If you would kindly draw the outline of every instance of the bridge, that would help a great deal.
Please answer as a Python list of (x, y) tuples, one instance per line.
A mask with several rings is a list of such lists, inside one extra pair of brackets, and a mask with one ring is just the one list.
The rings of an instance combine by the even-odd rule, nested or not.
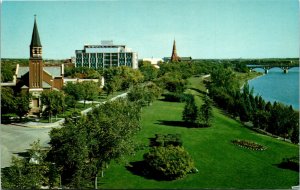
[(282, 69), (284, 73), (288, 73), (288, 70), (291, 68), (295, 67), (299, 67), (299, 63), (297, 63), (290, 61), (292, 62), (286, 63), (282, 63), (266, 64), (262, 64), (258, 65), (260, 64), (247, 65), (247, 66), (250, 70), (251, 71), (256, 68), (259, 68), (264, 69), (266, 75), (270, 69), (274, 68), (278, 68)]

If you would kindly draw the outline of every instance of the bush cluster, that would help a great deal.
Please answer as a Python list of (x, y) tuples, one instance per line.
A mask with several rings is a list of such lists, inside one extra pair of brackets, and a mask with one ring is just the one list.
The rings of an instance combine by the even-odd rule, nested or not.
[(258, 151), (266, 150), (266, 147), (261, 145), (254, 142), (243, 140), (232, 140), (232, 143), (238, 146), (249, 149), (254, 150), (260, 150)]
[(159, 146), (166, 147), (171, 145), (174, 146), (182, 146), (182, 142), (180, 134), (169, 134), (165, 135), (159, 134), (155, 134), (155, 138), (151, 138), (150, 141), (150, 145), (151, 147), (155, 146)]
[(183, 147), (169, 145), (171, 146), (164, 147), (160, 146), (156, 146), (150, 149), (150, 152), (144, 154), (144, 159), (147, 166), (152, 174), (158, 178), (164, 180), (173, 180), (184, 177), (185, 176), (190, 172), (191, 172), (194, 167), (194, 163), (192, 159), (189, 154), (185, 151)]
[(180, 134), (169, 134), (165, 135), (161, 134), (156, 134), (154, 138), (150, 138), (150, 147), (151, 147), (149, 152), (144, 154), (144, 161), (145, 165), (144, 167), (151, 176), (155, 176), (156, 179), (163, 180), (173, 180), (184, 177), (189, 173), (195, 173), (199, 171), (194, 167), (194, 162), (189, 154), (184, 149), (182, 146), (182, 142)]

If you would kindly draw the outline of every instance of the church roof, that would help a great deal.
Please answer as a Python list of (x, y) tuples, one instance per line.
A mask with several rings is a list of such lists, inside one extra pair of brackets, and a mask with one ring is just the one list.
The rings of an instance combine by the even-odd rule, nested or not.
[(46, 66), (48, 67), (43, 67), (44, 72), (45, 71), (54, 77), (61, 77), (62, 75), (61, 71), (61, 67), (59, 66)]
[(24, 75), (29, 72), (29, 67), (19, 67), (17, 75), (17, 78), (20, 78)]
[(31, 42), (30, 46), (33, 47), (42, 47), (40, 40), (40, 39), (37, 26), (36, 19), (35, 17), (33, 30)]
[(50, 86), (47, 82), (43, 81), (42, 83), (42, 87), (45, 88), (51, 88), (51, 84)]

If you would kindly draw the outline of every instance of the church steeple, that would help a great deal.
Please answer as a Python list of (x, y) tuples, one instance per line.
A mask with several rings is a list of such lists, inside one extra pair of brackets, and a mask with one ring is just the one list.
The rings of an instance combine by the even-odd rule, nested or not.
[(36, 15), (34, 15), (35, 19), (34, 17), (34, 25), (33, 29), (31, 42), (30, 47), (30, 56), (31, 58), (36, 57), (42, 57), (42, 46), (41, 44), (39, 35), (36, 21)]
[(43, 75), (43, 67), (42, 52), (42, 48), (38, 31), (36, 20), (36, 16), (35, 14), (34, 24), (31, 42), (30, 46), (30, 50), (29, 69), (29, 90), (36, 89), (42, 89)]
[(174, 38), (172, 53), (171, 58), (171, 62), (176, 62), (180, 61), (180, 59), (177, 54), (176, 45), (175, 39)]

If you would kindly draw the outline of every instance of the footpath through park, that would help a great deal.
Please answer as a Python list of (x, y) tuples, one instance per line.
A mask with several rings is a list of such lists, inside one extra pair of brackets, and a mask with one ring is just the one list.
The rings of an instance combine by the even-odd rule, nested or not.
[[(61, 119), (55, 122), (51, 123), (32, 122), (20, 123), (13, 123), (10, 125), (22, 126), (20, 127), (38, 128), (52, 128), (59, 127), (65, 122), (65, 118), (61, 118)], [(127, 92), (125, 93), (123, 93), (114, 97), (109, 100), (103, 102), (91, 101), (86, 101), (87, 104), (94, 103), (96, 103), (95, 106), (91, 107), (88, 108), (82, 111), (81, 110), (81, 115), (85, 115), (89, 112), (95, 107), (99, 107), (101, 104), (105, 104), (108, 101), (113, 101), (119, 98), (123, 98), (127, 96)], [(80, 101), (80, 103), (83, 103), (83, 101)]]

